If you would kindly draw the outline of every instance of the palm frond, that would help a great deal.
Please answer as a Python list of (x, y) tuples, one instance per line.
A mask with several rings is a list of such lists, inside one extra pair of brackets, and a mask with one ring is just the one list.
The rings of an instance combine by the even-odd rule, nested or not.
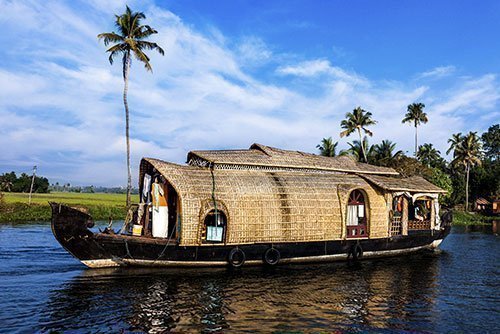
[(121, 51), (111, 51), (109, 55), (108, 59), (111, 65), (113, 64), (114, 60), (115, 57), (121, 53)]
[(144, 65), (147, 71), (151, 71), (152, 73), (152, 68), (150, 62), (149, 62), (150, 60), (148, 56), (138, 48), (136, 48), (132, 50), (137, 60), (141, 61)]
[(134, 32), (134, 36), (139, 39), (143, 39), (148, 37), (159, 32), (152, 28), (148, 25), (143, 25), (135, 28)]
[(156, 50), (162, 55), (164, 55), (164, 51), (157, 43), (145, 41), (137, 41), (137, 47), (142, 50), (144, 49), (151, 50)]
[(103, 41), (106, 47), (108, 45), (111, 43), (120, 43), (124, 41), (124, 38), (121, 36), (113, 32), (109, 33), (102, 33), (97, 35), (97, 37), (99, 40), (103, 40)]
[(363, 128), (364, 131), (367, 135), (372, 136), (373, 136), (373, 133), (369, 130), (365, 128)]

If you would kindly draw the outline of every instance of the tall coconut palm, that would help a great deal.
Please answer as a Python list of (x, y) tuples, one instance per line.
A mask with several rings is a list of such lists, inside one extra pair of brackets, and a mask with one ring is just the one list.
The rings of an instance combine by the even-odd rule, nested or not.
[(124, 86), (123, 95), (123, 101), (125, 109), (125, 117), (126, 125), (125, 129), (127, 156), (127, 167), (128, 173), (126, 207), (130, 207), (131, 195), (131, 178), (130, 155), (129, 120), (129, 111), (127, 99), (129, 74), (133, 54), (138, 61), (143, 63), (147, 71), (152, 71), (150, 59), (144, 52), (146, 50), (155, 50), (164, 56), (164, 50), (156, 43), (144, 40), (150, 36), (158, 32), (148, 25), (142, 25), (141, 21), (146, 18), (145, 14), (141, 12), (133, 12), (127, 5), (125, 12), (121, 15), (115, 15), (115, 23), (118, 33), (113, 32), (109, 33), (102, 33), (97, 36), (99, 40), (103, 40), (105, 47), (112, 43), (116, 43), (105, 51), (109, 53), (109, 61), (112, 65), (116, 56), (122, 56)]
[(318, 148), (320, 152), (320, 155), (328, 157), (332, 157), (336, 156), (336, 148), (338, 144), (338, 142), (333, 142), (332, 137), (327, 137), (329, 138), (323, 138), (320, 144), (315, 147)]
[(345, 130), (340, 133), (340, 137), (348, 136), (357, 130), (359, 137), (359, 142), (361, 146), (361, 149), (364, 160), (366, 163), (368, 161), (366, 151), (364, 144), (364, 140), (362, 139), (361, 130), (363, 130), (367, 135), (372, 136), (372, 132), (365, 128), (368, 126), (376, 124), (376, 121), (372, 119), (372, 115), (371, 112), (365, 111), (360, 107), (356, 107), (351, 114), (351, 112), (345, 114), (346, 119), (341, 121), (341, 128)]
[(417, 153), (417, 159), (429, 168), (431, 165), (435, 165), (441, 158), (440, 153), (440, 151), (433, 147), (433, 144), (427, 143), (424, 144), (419, 146)]
[(460, 131), (459, 133), (453, 134), (452, 137), (446, 142), (450, 143), (450, 146), (446, 152), (446, 154), (448, 154), (456, 148), (460, 143), (463, 139), (463, 136)]
[(380, 144), (376, 144), (373, 146), (375, 163), (383, 165), (388, 163), (392, 160), (403, 154), (404, 153), (400, 150), (395, 153), (393, 153), (396, 147), (396, 144), (389, 140), (383, 140)]
[(406, 114), (401, 123), (413, 123), (415, 130), (415, 157), (417, 156), (418, 142), (418, 133), (417, 129), (420, 124), (424, 124), (428, 122), (427, 114), (423, 110), (426, 106), (422, 103), (413, 103), (408, 105)]
[(469, 176), (470, 168), (476, 165), (481, 165), (481, 144), (478, 137), (476, 132), (469, 132), (467, 135), (463, 136), (459, 144), (455, 146), (452, 163), (454, 165), (463, 165), (465, 169), (466, 173), (466, 195), (465, 210), (468, 211), (468, 192)]

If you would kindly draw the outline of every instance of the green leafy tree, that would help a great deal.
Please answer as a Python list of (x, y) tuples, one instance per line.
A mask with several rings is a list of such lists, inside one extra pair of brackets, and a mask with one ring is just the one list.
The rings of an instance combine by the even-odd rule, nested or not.
[(481, 144), (476, 132), (470, 132), (464, 136), (459, 144), (455, 147), (453, 156), (452, 165), (457, 166), (462, 165), (465, 169), (466, 174), (465, 197), (465, 210), (468, 211), (469, 187), (469, 176), (471, 167), (478, 165), (481, 165)]
[(364, 162), (368, 162), (366, 146), (365, 148), (364, 144), (364, 140), (362, 139), (361, 130), (363, 130), (368, 136), (372, 136), (374, 134), (366, 128), (369, 126), (376, 124), (376, 121), (372, 119), (372, 115), (371, 112), (365, 111), (361, 107), (357, 107), (351, 112), (345, 114), (346, 119), (341, 121), (341, 128), (345, 130), (340, 133), (340, 137), (348, 136), (357, 130), (359, 137), (359, 142), (358, 142), (361, 146), (361, 151)]
[(447, 193), (439, 197), (440, 203), (448, 205), (451, 205), (451, 198), (453, 191), (453, 185), (451, 177), (445, 172), (439, 168), (431, 167), (424, 177), (430, 182), (439, 187), (447, 191)]
[(329, 138), (323, 138), (320, 144), (315, 147), (318, 148), (320, 152), (320, 155), (328, 157), (335, 157), (336, 155), (336, 148), (338, 144), (338, 142), (333, 142), (332, 137), (327, 137)]
[(489, 127), (488, 131), (482, 134), (481, 139), (482, 139), (485, 156), (488, 159), (497, 161), (500, 160), (500, 124), (496, 124), (490, 127)]
[(417, 159), (421, 162), (426, 166), (428, 167), (432, 167), (436, 166), (440, 163), (442, 159), (440, 155), (440, 151), (433, 147), (433, 144), (427, 143), (424, 144), (419, 146), (417, 154)]
[(373, 147), (373, 162), (378, 165), (384, 166), (388, 166), (391, 162), (398, 157), (404, 153), (400, 150), (394, 153), (397, 144), (389, 140), (384, 140), (379, 144), (375, 144)]
[(415, 130), (415, 156), (417, 155), (418, 143), (418, 133), (417, 129), (420, 124), (424, 124), (428, 122), (427, 114), (423, 110), (426, 106), (422, 103), (413, 103), (408, 105), (406, 114), (401, 123), (413, 123)]
[(102, 33), (97, 36), (99, 40), (102, 40), (106, 46), (115, 43), (105, 52), (109, 52), (109, 61), (112, 65), (116, 56), (122, 56), (124, 86), (123, 95), (123, 100), (125, 111), (126, 128), (127, 168), (128, 174), (126, 203), (128, 208), (130, 206), (131, 196), (131, 178), (130, 155), (129, 120), (129, 111), (127, 99), (129, 74), (132, 60), (132, 55), (139, 61), (143, 63), (147, 71), (152, 71), (152, 67), (150, 63), (150, 58), (146, 55), (145, 50), (155, 50), (164, 56), (164, 51), (157, 43), (144, 40), (158, 32), (148, 25), (141, 25), (142, 21), (146, 18), (145, 14), (141, 12), (134, 12), (126, 5), (126, 11), (121, 15), (115, 15), (115, 23), (118, 33), (113, 32), (109, 33)]
[(471, 197), (474, 198), (482, 197), (489, 198), (495, 198), (500, 197), (500, 160), (492, 160), (487, 158), (482, 161), (481, 166), (477, 166), (471, 170), (470, 181), (470, 189)]

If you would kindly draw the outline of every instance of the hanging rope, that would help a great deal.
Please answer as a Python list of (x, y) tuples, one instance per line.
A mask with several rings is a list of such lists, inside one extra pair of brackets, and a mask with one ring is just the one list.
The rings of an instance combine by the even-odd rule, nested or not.
[(163, 249), (160, 253), (159, 256), (152, 262), (155, 262), (161, 258), (164, 254), (168, 247), (171, 239), (177, 227), (177, 223), (176, 223), (167, 241), (167, 243)]
[(217, 227), (218, 221), (218, 212), (216, 200), (215, 195), (215, 182), (214, 169), (214, 165), (212, 162), (210, 165), (210, 169), (212, 181), (212, 199), (215, 211), (215, 221)]
[(132, 259), (134, 259), (131, 254), (129, 250), (128, 244), (126, 239), (124, 240), (125, 242), (125, 247), (127, 252), (126, 256), (127, 256)]

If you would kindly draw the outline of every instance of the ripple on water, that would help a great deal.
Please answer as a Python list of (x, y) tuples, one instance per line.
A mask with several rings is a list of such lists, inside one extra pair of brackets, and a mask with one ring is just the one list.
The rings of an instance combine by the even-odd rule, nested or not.
[(442, 253), (362, 262), (354, 265), (343, 263), (306, 266), (285, 266), (272, 269), (246, 268), (240, 271), (212, 270), (148, 269), (143, 268), (87, 270), (59, 246), (46, 225), (21, 226), (1, 227), (0, 232), (0, 300), (4, 301), (0, 309), (0, 332), (25, 331), (64, 331), (115, 332), (132, 330), (156, 333), (172, 330), (180, 332), (263, 331), (330, 331), (334, 329), (350, 331), (390, 332), (411, 331), (446, 332), (450, 331), (481, 332), (494, 332), (497, 327), (499, 297), (498, 236), (475, 232), (472, 239), (468, 233), (452, 233), (444, 243)]

